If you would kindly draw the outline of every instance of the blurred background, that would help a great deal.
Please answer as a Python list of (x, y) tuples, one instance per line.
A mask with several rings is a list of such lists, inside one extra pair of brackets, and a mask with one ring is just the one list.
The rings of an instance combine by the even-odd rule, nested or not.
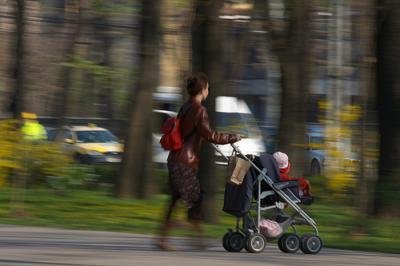
[[(400, 193), (400, 119), (400, 73), (398, 68), (400, 57), (399, 19), (400, 2), (380, 0), (140, 0), (0, 0), (0, 223), (154, 233), (163, 212), (167, 190), (166, 152), (160, 147), (161, 125), (166, 118), (173, 117), (187, 98), (185, 80), (192, 72), (202, 71), (210, 77), (210, 95), (205, 104), (209, 111), (211, 123), (218, 131), (246, 135), (238, 145), (245, 153), (256, 154), (279, 151), (287, 153), (292, 164), (291, 175), (310, 179), (315, 204), (306, 208), (321, 226), (321, 236), (327, 246), (394, 252), (400, 252)], [(234, 220), (221, 212), (226, 170), (224, 160), (210, 147), (206, 147), (199, 175), (206, 192), (207, 235), (219, 238)], [(176, 234), (188, 234), (185, 228), (178, 227)], [(230, 148), (221, 146), (225, 155), (230, 155)], [(185, 216), (183, 207), (177, 218)]]

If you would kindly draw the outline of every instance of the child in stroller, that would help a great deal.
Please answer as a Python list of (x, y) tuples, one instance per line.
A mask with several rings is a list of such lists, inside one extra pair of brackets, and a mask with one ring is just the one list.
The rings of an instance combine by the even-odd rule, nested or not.
[(301, 201), (301, 203), (308, 205), (312, 204), (313, 200), (310, 189), (310, 185), (308, 180), (304, 178), (297, 178), (289, 176), (289, 175), (291, 168), (291, 164), (288, 157), (287, 153), (279, 152), (280, 151), (273, 153), (273, 157), (277, 163), (279, 168), (280, 176), (280, 180), (283, 181), (297, 181), (299, 186), (299, 194)]
[[(267, 242), (277, 238), (280, 250), (287, 253), (295, 253), (300, 249), (307, 254), (316, 254), (322, 249), (322, 242), (318, 235), (318, 231), (315, 221), (306, 213), (302, 209), (298, 204), (302, 203), (299, 190), (304, 188), (299, 187), (298, 180), (291, 180), (281, 181), (278, 163), (271, 154), (264, 153), (259, 156), (245, 156), (236, 145), (232, 144), (232, 147), (239, 157), (246, 160), (251, 164), (251, 168), (247, 172), (242, 183), (238, 184), (227, 183), (225, 190), (223, 211), (236, 217), (236, 229), (229, 229), (223, 238), (223, 247), (230, 252), (240, 252), (244, 247), (248, 252), (255, 253), (262, 252)], [(314, 234), (305, 234), (300, 237), (296, 234), (296, 225), (310, 225), (314, 230)], [(295, 212), (291, 215), (287, 215), (283, 210), (286, 206), (290, 206)], [(267, 217), (273, 217), (272, 220), (266, 219), (264, 213), (272, 213)], [(277, 216), (286, 218), (278, 221)], [(290, 233), (286, 231), (290, 228), (294, 230)]]

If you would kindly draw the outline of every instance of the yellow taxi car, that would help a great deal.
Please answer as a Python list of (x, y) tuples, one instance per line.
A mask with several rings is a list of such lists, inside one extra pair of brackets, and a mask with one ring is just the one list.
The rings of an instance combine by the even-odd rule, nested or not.
[(108, 163), (118, 163), (122, 161), (123, 145), (119, 141), (117, 137), (111, 133), (108, 129), (102, 128), (92, 124), (87, 125), (89, 126), (65, 126), (57, 133), (55, 140), (64, 143), (66, 149), (72, 152), (76, 160), (81, 163), (95, 164)]

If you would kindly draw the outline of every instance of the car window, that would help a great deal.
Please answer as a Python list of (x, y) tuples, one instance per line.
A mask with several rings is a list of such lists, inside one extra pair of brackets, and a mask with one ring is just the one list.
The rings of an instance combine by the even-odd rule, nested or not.
[(325, 141), (323, 137), (321, 136), (311, 136), (310, 139), (310, 148), (314, 150), (321, 150), (323, 145)]
[(80, 143), (101, 143), (108, 142), (117, 143), (118, 141), (117, 137), (114, 136), (110, 131), (102, 130), (89, 130), (85, 131), (76, 131), (77, 142)]
[(255, 119), (251, 114), (241, 113), (233, 113), (217, 112), (216, 115), (217, 130), (221, 132), (244, 135), (249, 138), (260, 137), (261, 133), (259, 129)]
[(54, 128), (46, 128), (47, 135), (47, 139), (50, 141), (54, 141), (56, 138), (56, 134), (57, 130)]
[(70, 130), (63, 130), (63, 138), (66, 139), (72, 139), (72, 134)]

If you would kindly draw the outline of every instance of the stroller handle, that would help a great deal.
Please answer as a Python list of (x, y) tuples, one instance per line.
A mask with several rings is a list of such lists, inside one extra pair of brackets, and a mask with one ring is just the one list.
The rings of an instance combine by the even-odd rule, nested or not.
[(233, 150), (240, 154), (241, 155), (247, 158), (239, 148), (239, 146), (234, 143), (229, 144), (232, 146)]
[(234, 150), (239, 151), (239, 147), (234, 143), (230, 143), (230, 144)]
[[(236, 144), (232, 143), (230, 145), (232, 146), (233, 150), (243, 156), (248, 160), (249, 160), (242, 152)], [(223, 153), (217, 145), (212, 143), (212, 145), (217, 152), (223, 156), (226, 160), (227, 161), (229, 161), (229, 158), (225, 155)]]
[(223, 153), (216, 144), (211, 143), (214, 148), (218, 153), (222, 155), (222, 158), (223, 156), (226, 160), (227, 161), (229, 162), (229, 158), (223, 154)]

